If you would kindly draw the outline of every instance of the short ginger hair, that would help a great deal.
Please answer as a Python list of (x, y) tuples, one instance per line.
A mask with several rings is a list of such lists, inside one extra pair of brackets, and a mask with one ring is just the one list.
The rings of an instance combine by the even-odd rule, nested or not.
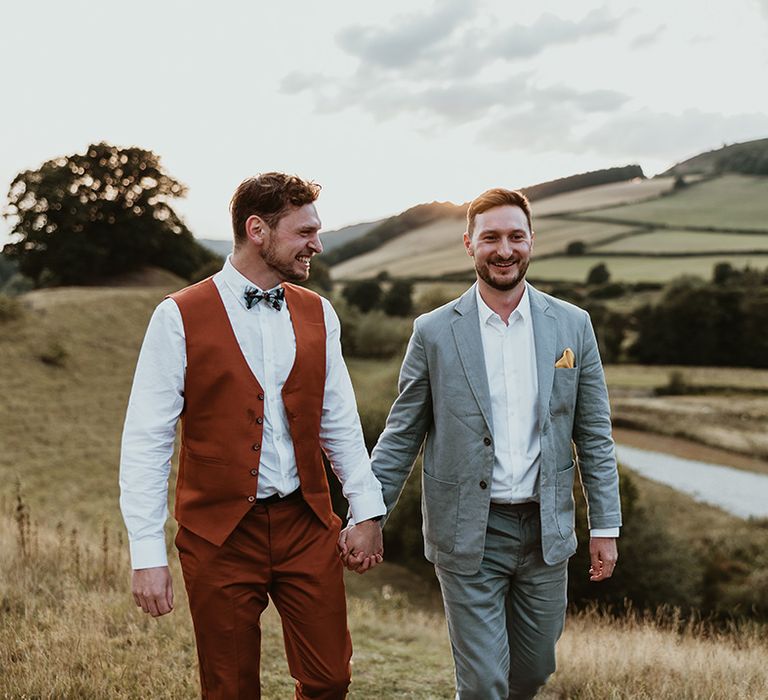
[(501, 188), (493, 188), (484, 192), (474, 199), (469, 205), (467, 212), (467, 232), (471, 238), (474, 230), (476, 216), (495, 207), (508, 205), (520, 207), (525, 214), (530, 231), (533, 232), (532, 223), (532, 216), (530, 204), (526, 196), (520, 191)]

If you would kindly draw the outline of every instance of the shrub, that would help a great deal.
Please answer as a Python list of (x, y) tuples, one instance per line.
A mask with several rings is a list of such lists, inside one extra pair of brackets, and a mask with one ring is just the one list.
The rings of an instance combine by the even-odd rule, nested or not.
[(588, 285), (601, 285), (607, 283), (610, 279), (610, 273), (605, 263), (601, 262), (592, 267), (589, 271), (587, 276), (586, 283)]
[(0, 323), (4, 323), (19, 319), (23, 314), (23, 309), (21, 303), (16, 299), (4, 294), (0, 294)]
[(360, 315), (354, 328), (353, 353), (356, 357), (371, 358), (390, 358), (402, 353), (410, 336), (411, 324), (409, 320), (386, 316), (382, 311), (374, 311), (369, 313)]
[(417, 315), (429, 312), (451, 301), (455, 297), (447, 290), (440, 286), (429, 285), (418, 296), (415, 302), (414, 309)]
[(360, 280), (347, 283), (342, 292), (343, 298), (350, 304), (356, 307), (361, 311), (365, 313), (377, 307), (381, 300), (382, 292), (380, 283), (374, 279)]
[(45, 364), (55, 367), (60, 368), (64, 367), (69, 354), (65, 347), (57, 340), (54, 339), (49, 341), (45, 348), (39, 353), (38, 358)]
[(413, 311), (413, 302), (412, 298), (413, 288), (413, 283), (403, 280), (397, 280), (392, 283), (387, 291), (384, 295), (382, 302), (382, 308), (387, 315), (405, 317), (411, 315)]

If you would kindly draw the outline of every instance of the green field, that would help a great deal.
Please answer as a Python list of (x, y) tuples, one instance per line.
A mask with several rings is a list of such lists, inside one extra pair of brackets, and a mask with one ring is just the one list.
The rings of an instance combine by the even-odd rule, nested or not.
[[(332, 268), (332, 276), (338, 280), (368, 278), (385, 271), (394, 277), (438, 277), (445, 274), (460, 272), (472, 273), (473, 265), (465, 250), (462, 240), (463, 226), (454, 219), (443, 219), (399, 237), (372, 251), (341, 263)], [(590, 244), (636, 230), (633, 226), (585, 222), (553, 218), (543, 218), (535, 221), (535, 235), (534, 255), (544, 255), (564, 252), (569, 242), (580, 241)]]
[(590, 269), (600, 262), (604, 262), (607, 266), (613, 281), (632, 282), (653, 282), (664, 283), (682, 275), (690, 275), (708, 279), (712, 278), (713, 268), (717, 263), (726, 262), (737, 268), (748, 266), (761, 270), (768, 268), (768, 256), (757, 256), (741, 255), (662, 258), (638, 257), (602, 257), (598, 255), (587, 255), (575, 257), (561, 257), (531, 261), (528, 278), (532, 280), (557, 280), (579, 282), (584, 282)]
[[(600, 261), (606, 262), (615, 281), (665, 283), (683, 273), (709, 278), (716, 262), (727, 262), (738, 268), (749, 267), (768, 268), (768, 260), (750, 252), (768, 250), (768, 178), (736, 175), (725, 175), (714, 179), (694, 183), (680, 190), (672, 191), (673, 178), (665, 178), (609, 184), (554, 196), (533, 203), (535, 240), (531, 277), (542, 281), (584, 281), (589, 269)], [(377, 249), (334, 266), (331, 273), (335, 280), (369, 278), (385, 272), (394, 277), (439, 278), (449, 274), (466, 273), (471, 277), (473, 266), (462, 245), (463, 221), (453, 218), (439, 220), (394, 239)], [(683, 257), (667, 260), (648, 257), (600, 257), (599, 253), (661, 253), (716, 253), (711, 257)], [(590, 254), (580, 258), (563, 256), (567, 245), (577, 241), (583, 243)], [(721, 228), (755, 231), (756, 235), (722, 232), (680, 230), (680, 227)], [(537, 260), (543, 256), (557, 257)]]
[[(653, 253), (691, 253), (732, 251), (737, 252), (768, 251), (768, 234), (739, 234), (694, 232), (665, 229), (647, 233), (638, 233), (612, 242), (590, 246), (590, 253), (612, 252)], [(768, 266), (768, 258), (765, 265)]]
[(596, 209), (623, 204), (627, 204), (653, 198), (671, 190), (674, 183), (674, 178), (666, 177), (658, 177), (652, 179), (627, 181), (595, 186), (557, 195), (532, 202), (532, 206), (535, 217)]
[(709, 227), (768, 231), (768, 177), (747, 176), (731, 174), (692, 185), (671, 195), (643, 203), (594, 210), (577, 216), (598, 216), (619, 221), (631, 221), (679, 226)]

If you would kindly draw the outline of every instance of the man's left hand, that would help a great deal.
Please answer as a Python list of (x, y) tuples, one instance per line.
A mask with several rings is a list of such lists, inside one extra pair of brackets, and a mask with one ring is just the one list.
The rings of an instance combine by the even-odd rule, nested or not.
[(609, 538), (595, 537), (590, 539), (590, 550), (591, 566), (589, 572), (591, 581), (601, 581), (609, 578), (612, 576), (618, 557), (616, 538)]

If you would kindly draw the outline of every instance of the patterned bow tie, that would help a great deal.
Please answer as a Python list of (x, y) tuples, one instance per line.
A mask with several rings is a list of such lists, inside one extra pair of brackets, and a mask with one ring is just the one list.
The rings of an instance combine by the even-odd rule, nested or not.
[(280, 310), (284, 300), (284, 290), (282, 287), (264, 292), (252, 287), (245, 289), (244, 297), (248, 310), (256, 303), (263, 300), (272, 306), (275, 310)]

